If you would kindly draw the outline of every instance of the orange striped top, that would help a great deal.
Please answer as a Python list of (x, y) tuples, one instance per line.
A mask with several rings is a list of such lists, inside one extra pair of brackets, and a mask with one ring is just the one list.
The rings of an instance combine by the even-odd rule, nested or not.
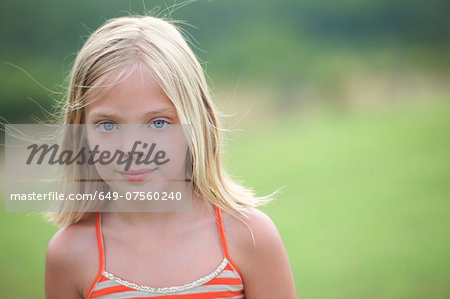
[(242, 279), (238, 269), (229, 256), (223, 229), (222, 218), (220, 209), (214, 205), (219, 236), (224, 256), (223, 260), (216, 270), (201, 278), (191, 283), (178, 286), (160, 288), (156, 288), (134, 283), (110, 273), (104, 269), (104, 255), (103, 242), (101, 230), (101, 213), (97, 211), (96, 220), (96, 231), (99, 259), (99, 267), (98, 272), (85, 295), (85, 299), (92, 298), (106, 299), (107, 298), (133, 298), (135, 299), (142, 298), (190, 299), (195, 298), (203, 299), (218, 298), (244, 298), (244, 287)]

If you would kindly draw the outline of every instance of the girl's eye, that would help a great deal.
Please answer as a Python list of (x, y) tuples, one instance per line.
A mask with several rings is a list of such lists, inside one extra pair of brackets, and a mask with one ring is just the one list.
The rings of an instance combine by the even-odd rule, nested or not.
[(110, 122), (102, 122), (104, 123), (100, 123), (99, 125), (102, 130), (105, 131), (109, 132), (114, 130), (116, 126), (115, 125), (114, 123)]
[(166, 124), (167, 126), (167, 122), (163, 120), (157, 120), (151, 123), (152, 128), (153, 127), (159, 129), (163, 128)]

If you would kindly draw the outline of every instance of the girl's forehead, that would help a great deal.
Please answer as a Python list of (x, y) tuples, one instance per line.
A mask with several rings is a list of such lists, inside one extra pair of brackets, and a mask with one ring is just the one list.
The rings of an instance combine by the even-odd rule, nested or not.
[(135, 71), (125, 78), (120, 80), (98, 99), (90, 103), (86, 107), (86, 112), (88, 115), (98, 113), (103, 113), (107, 111), (115, 111), (119, 112), (125, 116), (128, 114), (134, 115), (142, 113), (146, 113), (153, 110), (159, 110), (163, 109), (170, 110), (176, 110), (172, 102), (167, 96), (154, 78), (139, 71)]

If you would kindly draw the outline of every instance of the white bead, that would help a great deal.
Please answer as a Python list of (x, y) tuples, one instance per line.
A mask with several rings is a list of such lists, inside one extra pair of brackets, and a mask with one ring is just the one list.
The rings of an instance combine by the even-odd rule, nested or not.
[(103, 271), (103, 275), (108, 278), (122, 285), (141, 291), (149, 292), (154, 293), (171, 293), (183, 291), (194, 288), (203, 284), (210, 280), (216, 276), (224, 269), (228, 262), (229, 261), (225, 258), (215, 271), (191, 283), (179, 286), (166, 287), (160, 288), (154, 288), (133, 283), (115, 276), (107, 271)]

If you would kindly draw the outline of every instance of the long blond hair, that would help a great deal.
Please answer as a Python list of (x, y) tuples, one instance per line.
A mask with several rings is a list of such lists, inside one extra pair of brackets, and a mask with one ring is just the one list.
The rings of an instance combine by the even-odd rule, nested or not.
[[(121, 78), (132, 73), (137, 68), (143, 68), (151, 74), (175, 106), (180, 122), (192, 126), (191, 140), (193, 192), (201, 198), (218, 206), (241, 221), (245, 218), (244, 209), (260, 205), (269, 201), (270, 197), (256, 197), (253, 191), (235, 182), (224, 169), (222, 158), (222, 126), (219, 120), (219, 114), (211, 98), (202, 67), (184, 38), (173, 22), (149, 16), (129, 16), (109, 20), (92, 34), (78, 53), (70, 75), (69, 87), (62, 113), (64, 124), (84, 124), (84, 110), (91, 100), (99, 98), (100, 94), (105, 93)], [(71, 212), (66, 205), (65, 212), (52, 213), (50, 219), (56, 224), (62, 226), (74, 223), (84, 218), (88, 212)], [(104, 188), (97, 184), (91, 188)]]

